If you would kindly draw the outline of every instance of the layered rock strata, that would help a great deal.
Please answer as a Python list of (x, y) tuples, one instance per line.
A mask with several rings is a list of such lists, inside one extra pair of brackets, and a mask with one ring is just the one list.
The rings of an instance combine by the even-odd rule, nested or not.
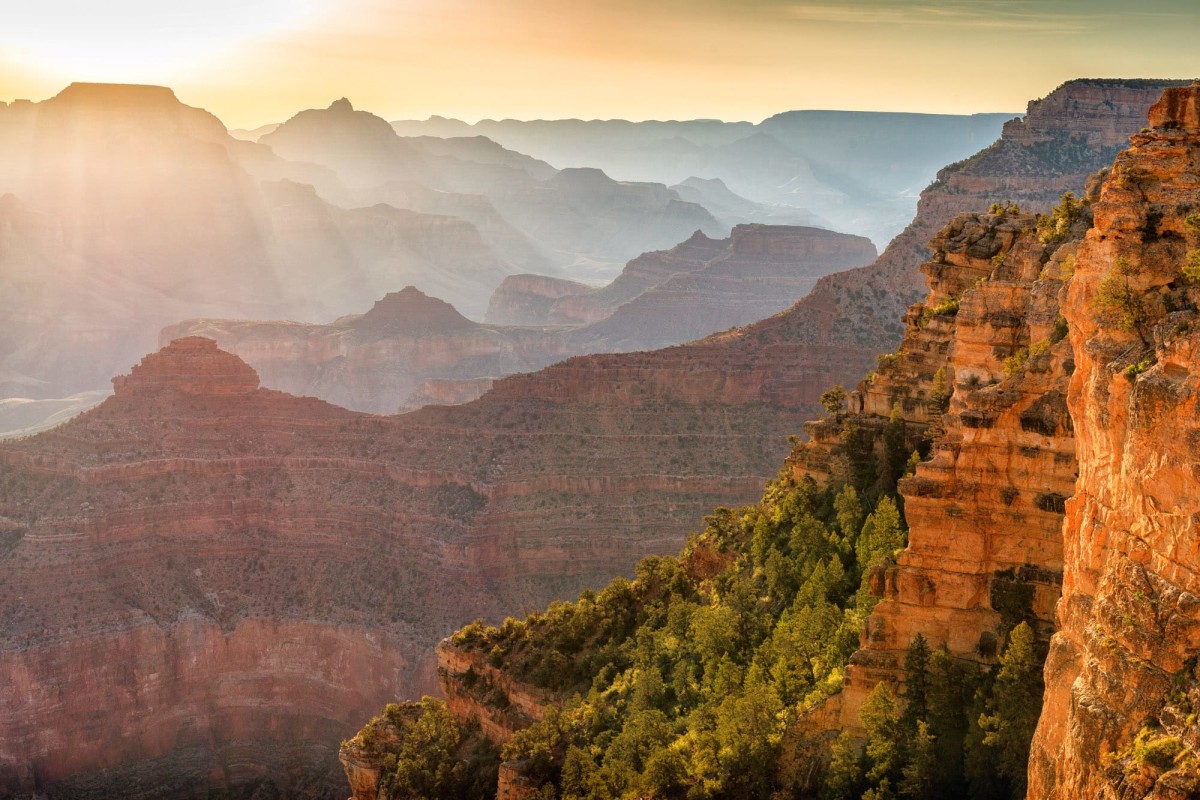
[(1000, 652), (1001, 615), (1013, 597), (1022, 597), (1048, 637), (1061, 580), (1063, 502), (1072, 492), (1076, 474), (1073, 428), (1065, 403), (1065, 389), (1074, 361), (1059, 315), (1059, 298), (1075, 245), (1043, 245), (1029, 216), (988, 216), (958, 217), (934, 242), (935, 258), (924, 267), (932, 289), (926, 303), (909, 313), (909, 330), (898, 353), (883, 362), (887, 365), (852, 397), (851, 405), (878, 420), (896, 415), (933, 436), (931, 457), (919, 464), (913, 477), (900, 481), (910, 541), (896, 561), (872, 577), (872, 588), (884, 598), (866, 622), (861, 649), (851, 659), (840, 698), (842, 728), (858, 728), (858, 711), (870, 690), (881, 680), (903, 682), (903, 654), (917, 634), (961, 659), (990, 664)]
[(204, 338), (185, 338), (144, 359), (101, 406), (52, 431), (0, 448), (0, 764), (0, 795), (60, 797), (197, 797), (269, 784), (293, 796), (326, 796), (337, 790), (336, 745), (386, 702), (436, 691), (434, 644), (477, 615), (494, 621), (609, 580), (650, 552), (674, 552), (695, 520), (715, 505), (756, 497), (830, 376), (815, 364), (758, 351), (759, 360), (728, 369), (728, 345), (709, 343), (651, 353), (573, 359), (539, 373), (505, 379), (480, 401), (393, 417), (366, 415), (260, 388), (253, 369)]
[(1150, 130), (1132, 137), (1133, 146), (1117, 158), (1095, 205), (1095, 226), (1081, 245), (1065, 310), (1077, 366), (1066, 395), (1078, 442), (1079, 482), (1067, 506), (1063, 598), (1057, 614), (1058, 629), (1045, 668), (1047, 691), (1030, 764), (1030, 798), (1182, 798), (1200, 793), (1195, 715), (1200, 708), (1200, 553), (1196, 547), (1200, 508), (1195, 490), (1200, 393), (1196, 266), (1200, 259), (1200, 86), (1169, 89), (1149, 113)]
[[(1057, 529), (1074, 474), (1072, 427), (1061, 398), (1073, 361), (1056, 308), (1071, 267), (1072, 244), (1042, 243), (1028, 213), (974, 214), (945, 226), (955, 214), (1011, 199), (1012, 186), (981, 159), (953, 166), (924, 193), (918, 218), (873, 265), (821, 279), (811, 294), (787, 312), (744, 329), (720, 334), (700, 343), (641, 356), (655, 362), (654, 385), (669, 374), (668, 354), (724, 351), (726, 368), (767, 357), (782, 365), (805, 357), (813, 367), (835, 357), (865, 370), (877, 351), (889, 350), (907, 336), (896, 358), (885, 360), (876, 377), (852, 397), (852, 411), (872, 441), (895, 412), (913, 445), (939, 437), (933, 456), (902, 486), (916, 521), (909, 554), (875, 575), (874, 588), (886, 596), (846, 679), (846, 690), (814, 711), (783, 744), (792, 769), (810, 769), (821, 747), (806, 752), (800, 739), (818, 739), (830, 728), (857, 727), (857, 706), (875, 681), (900, 679), (898, 660), (913, 631), (905, 615), (935, 627), (922, 633), (966, 660), (988, 663), (1001, 643), (993, 639), (998, 616), (992, 596), (1017, 586), (1047, 630), (1063, 561)], [(1064, 85), (1046, 101), (1033, 104), (1023, 125), (1013, 125), (997, 148), (1030, 159), (1061, 160), (1059, 147), (1070, 142), (1073, 123), (1085, 132), (1106, 128), (1098, 119), (1117, 110), (1117, 127), (1131, 133), (1143, 124), (1130, 107), (1108, 100), (1132, 97), (1143, 111), (1161, 90), (1161, 83), (1079, 81)], [(1094, 162), (1054, 171), (1018, 199), (1043, 211), (1066, 190), (1083, 193), (1088, 173), (1107, 165), (1093, 153)], [(842, 468), (829, 457), (832, 427), (810, 426), (813, 441), (797, 449), (792, 467), (824, 477)], [(900, 323), (905, 304), (917, 296), (917, 266), (924, 260), (932, 294)], [(1019, 130), (1056, 133), (1038, 144), (1022, 140)], [(939, 531), (948, 521), (963, 538), (962, 547)], [(810, 397), (840, 379), (802, 385)], [(939, 254), (931, 262), (924, 244), (944, 228), (934, 245)], [(449, 694), (463, 681), (452, 671), (445, 671)], [(1064, 234), (1067, 239), (1081, 235), (1086, 219)], [(571, 361), (552, 371), (566, 378)], [(978, 179), (950, 185), (950, 177)]]
[(294, 394), (314, 396), (350, 409), (376, 413), (393, 413), (402, 408), (416, 408), (420, 399), (432, 402), (466, 402), (482, 395), (494, 379), (518, 372), (532, 371), (576, 353), (559, 329), (486, 325), (469, 320), (449, 305), (410, 286), (381, 298), (367, 313), (343, 317), (328, 325), (210, 319), (185, 321), (165, 328), (160, 335), (161, 344), (189, 335), (206, 336), (251, 364), (267, 386)]

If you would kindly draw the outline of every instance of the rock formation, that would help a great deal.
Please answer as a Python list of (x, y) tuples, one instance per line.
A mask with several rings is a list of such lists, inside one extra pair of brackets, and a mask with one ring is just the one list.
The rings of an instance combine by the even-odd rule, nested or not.
[[(808, 293), (823, 276), (873, 261), (877, 251), (868, 239), (814, 228), (758, 225), (737, 225), (719, 253), (693, 268), (687, 261), (702, 256), (706, 243), (692, 240), (689, 250), (676, 260), (674, 251), (666, 257), (669, 264), (683, 267), (667, 279), (634, 295), (601, 320), (571, 334), (573, 339), (588, 343), (589, 349), (623, 350), (657, 347), (698, 338), (718, 330), (745, 325), (783, 311)], [(583, 297), (564, 300), (563, 305), (583, 304)], [(612, 289), (621, 294), (633, 287), (614, 285)]]
[[(874, 265), (825, 278), (794, 308), (752, 326), (656, 352), (576, 358), (534, 374), (503, 379), (478, 402), (388, 418), (365, 415), (259, 388), (245, 364), (202, 340), (184, 339), (147, 358), (105, 404), (56, 430), (0, 447), (0, 619), (5, 627), (0, 662), (0, 780), (4, 792), (80, 797), (118, 790), (128, 797), (194, 796), (269, 782), (293, 794), (320, 793), (332, 785), (335, 743), (387, 700), (433, 687), (432, 643), (471, 616), (497, 618), (604, 582), (649, 552), (673, 552), (701, 515), (715, 506), (753, 500), (783, 457), (783, 438), (813, 414), (819, 393), (832, 383), (851, 383), (904, 331), (891, 310), (913, 296), (925, 229), (940, 228), (952, 206), (1004, 200), (1007, 188), (985, 177), (968, 193), (931, 187), (915, 225)], [(964, 393), (951, 408), (961, 421), (924, 475), (938, 493), (961, 491), (956, 464), (984, 466), (992, 450), (1011, 458), (1016, 471), (979, 481), (984, 513), (1002, 514), (1006, 486), (1034, 524), (1027, 535), (1000, 530), (992, 568), (1018, 567), (1017, 547), (1036, 545), (1058, 503), (1031, 474), (1040, 457), (1010, 450), (967, 421), (1014, 422), (1030, 440), (1057, 449), (1067, 435), (1056, 405), (1038, 408), (1031, 395), (1067, 366), (1060, 343), (1023, 361), (1025, 374), (999, 392)], [(983, 220), (950, 232), (943, 246), (949, 266), (930, 270), (949, 298), (984, 270), (996, 271), (996, 283), (959, 297), (964, 350), (992, 351), (985, 375), (994, 375), (995, 362), (1046, 332), (1043, 278), (1006, 240), (1018, 230)], [(1162, 215), (1131, 216), (1114, 194), (1098, 206), (1097, 225), (1123, 233), (1090, 245), (1101, 250), (1157, 230), (1150, 252), (1175, 257), (1188, 228), (1176, 193), (1187, 171), (1164, 196)], [(936, 384), (938, 353), (930, 353), (913, 385), (909, 412), (894, 376), (863, 396), (863, 411), (899, 406), (916, 421)], [(1148, 414), (1161, 381), (1188, 374), (1184, 353), (1165, 346), (1138, 402), (1103, 431), (1119, 435)], [(929, 548), (880, 578), (895, 603), (921, 603), (920, 573), (940, 551), (929, 538)], [(1176, 560), (1148, 560), (1148, 572), (1186, 588), (1186, 540)], [(1144, 142), (1159, 166), (1190, 151), (1168, 131)], [(937, 602), (954, 608), (961, 588), (981, 585), (979, 574), (935, 584)], [(1163, 671), (1180, 652), (1137, 640), (1141, 660)], [(1090, 728), (1076, 717), (1055, 730), (1077, 732), (1061, 746), (1086, 754)], [(930, 315), (925, 342), (935, 349), (950, 339), (945, 310)], [(1157, 190), (1155, 171), (1123, 173), (1123, 191)], [(1085, 607), (1087, 581), (1074, 578), (1067, 549), (1067, 602)], [(1186, 470), (1185, 455), (1168, 463), (1132, 456), (1133, 469)], [(1159, 604), (1181, 599), (1178, 642), (1188, 642), (1186, 595), (1166, 593)], [(1037, 312), (1028, 324), (987, 315), (1010, 307)], [(1151, 680), (1128, 702), (1147, 703), (1158, 684)], [(1058, 91), (1106, 92), (1108, 84), (1083, 84)], [(1155, 261), (1128, 255), (1157, 282)], [(965, 515), (962, 530), (979, 533), (980, 516)], [(954, 506), (930, 494), (928, 513)], [(1078, 188), (1064, 172), (1053, 192)], [(971, 374), (952, 363), (954, 386)], [(975, 625), (989, 620), (981, 614), (955, 617)], [(1099, 372), (1082, 364), (1074, 380)], [(946, 634), (965, 649), (972, 637)], [(1073, 320), (1072, 345), (1085, 341)], [(1176, 432), (1191, 423), (1171, 416)]]
[(476, 615), (492, 620), (566, 596), (629, 570), (644, 553), (673, 551), (705, 509), (756, 495), (784, 452), (786, 435), (811, 413), (819, 388), (833, 378), (808, 361), (779, 364), (768, 349), (730, 371), (724, 344), (708, 343), (637, 355), (577, 358), (538, 373), (505, 379), (480, 401), (453, 408), (433, 407), (395, 418), (366, 415), (264, 389), (246, 364), (203, 338), (185, 338), (144, 359), (101, 406), (56, 429), (0, 448), (0, 672), (0, 795), (187, 797), (270, 784), (294, 796), (326, 796), (336, 784), (336, 745), (386, 702), (435, 690), (433, 644)]
[(448, 304), (410, 287), (383, 297), (365, 314), (344, 317), (328, 325), (227, 320), (190, 320), (166, 328), (159, 337), (163, 344), (185, 335), (205, 335), (254, 366), (266, 386), (298, 395), (314, 396), (350, 409), (378, 413), (393, 413), (402, 407), (412, 408), (415, 393), (460, 403), (476, 398), (489, 388), (493, 379), (514, 373), (532, 371), (578, 352), (559, 332), (551, 329), (492, 326), (472, 322)]
[(752, 224), (735, 226), (729, 238), (717, 241), (699, 231), (670, 250), (646, 253), (631, 261), (612, 283), (599, 288), (531, 280), (525, 276), (510, 277), (494, 294), (489, 307), (489, 320), (521, 319), (528, 324), (581, 324), (587, 326), (571, 335), (574, 340), (608, 350), (644, 349), (681, 342), (762, 319), (787, 308), (808, 293), (819, 277), (873, 261), (876, 253), (868, 240), (814, 228)]
[(337, 208), (316, 195), (342, 192), (337, 178), (327, 168), (289, 163), (263, 145), (234, 140), (214, 116), (179, 102), (168, 88), (74, 84), (50, 100), (0, 107), (0, 309), (7, 323), (0, 337), (0, 398), (51, 400), (107, 387), (110, 376), (153, 347), (163, 325), (196, 315), (320, 321), (362, 309), (387, 292), (411, 283), (456, 302), (469, 313), (483, 314), (487, 297), (506, 275), (519, 270), (491, 250), (469, 221), (383, 207)]
[[(1175, 194), (1145, 207), (1132, 194), (1117, 208), (1114, 181), (1126, 191), (1160, 184), (1149, 163), (1134, 169), (1120, 161), (1101, 196), (1096, 182), (1087, 190), (1096, 207), (1096, 227), (1081, 248), (1077, 241), (1090, 221), (1086, 209), (1066, 205), (1036, 228), (1033, 216), (1007, 207), (955, 219), (934, 241), (935, 255), (924, 267), (931, 291), (925, 302), (910, 310), (901, 350), (881, 360), (879, 371), (851, 397), (851, 411), (869, 439), (892, 416), (905, 421), (908, 430), (934, 442), (932, 456), (901, 484), (911, 529), (908, 549), (872, 576), (872, 588), (884, 598), (866, 624), (861, 650), (852, 659), (841, 693), (818, 707), (797, 729), (802, 738), (832, 727), (855, 728), (866, 691), (882, 680), (902, 682), (901, 654), (917, 632), (965, 662), (992, 663), (1002, 643), (995, 633), (1007, 614), (1029, 615), (1047, 637), (1061, 583), (1067, 594), (1062, 608), (1093, 609), (1092, 598), (1072, 598), (1072, 540), (1064, 552), (1060, 529), (1076, 477), (1076, 446), (1080, 447), (1080, 487), (1086, 479), (1085, 436), (1077, 442), (1079, 414), (1068, 414), (1067, 383), (1074, 403), (1083, 370), (1076, 371), (1082, 335), (1074, 318), (1078, 281), (1064, 303), (1064, 285), (1089, 257), (1089, 248), (1113, 248), (1101, 230), (1113, 223), (1140, 247), (1148, 237), (1163, 257), (1158, 308), (1186, 308), (1177, 283), (1188, 245), (1200, 242), (1183, 221), (1194, 207)], [(913, 243), (918, 231), (959, 202), (981, 202), (946, 189), (952, 179), (963, 189), (978, 161), (953, 167), (925, 194), (917, 221), (874, 266), (829, 277), (789, 312), (706, 343), (732, 348), (738, 342), (788, 341), (792, 354), (807, 350), (796, 338), (806, 313), (824, 312), (819, 331), (836, 331), (865, 290), (890, 279), (898, 289), (911, 284), (899, 265), (921, 252)], [(1041, 739), (1056, 749), (1044, 757), (1030, 797), (1045, 797), (1047, 782), (1097, 778), (1102, 751), (1117, 752), (1087, 731), (1106, 730), (1098, 688), (1084, 699), (1058, 703), (1059, 722), (1043, 715)], [(1191, 746), (1179, 722), (1187, 719), (1193, 652), (1183, 648), (1148, 650), (1149, 642), (1138, 638), (1137, 659), (1154, 652), (1173, 664), (1177, 692), (1166, 706), (1153, 692), (1119, 695), (1155, 709), (1164, 731), (1143, 732), (1139, 751), (1126, 736), (1107, 777), (1134, 775), (1146, 785), (1145, 748), (1179, 743), (1171, 757)], [(1146, 97), (1162, 88), (1134, 83), (1080, 82), (1057, 90), (1067, 96), (1076, 91), (1089, 102), (1074, 105), (1059, 98), (1034, 104), (1025, 127), (1008, 131), (1066, 130), (1070, 113), (1082, 114), (1082, 129), (1108, 135), (1106, 126), (1089, 115), (1103, 113), (1103, 97)], [(1157, 371), (1135, 331), (1124, 332), (1107, 354), (1119, 371), (1105, 373), (1104, 402), (1123, 397), (1110, 384), (1133, 379), (1158, 387)], [(819, 424), (808, 427), (813, 439), (792, 454), (792, 469), (821, 478), (843, 468), (829, 457), (832, 431)], [(1169, 129), (1133, 139), (1151, 150), (1158, 168), (1169, 158), (1184, 162), (1193, 157), (1180, 143), (1189, 124), (1159, 111)], [(1111, 635), (1103, 653), (1092, 647), (1084, 674), (1117, 663), (1136, 669), (1143, 660), (1113, 660), (1125, 646)], [(448, 660), (457, 650), (444, 654), (444, 683), (465, 717), (481, 715), (458, 691), (464, 672)], [(1186, 456), (1162, 463), (1145, 455), (1124, 458), (1130, 469), (1186, 470)], [(1077, 165), (1054, 173), (1061, 189), (1082, 190), (1086, 175)], [(1099, 750), (1080, 768), (1053, 768), (1082, 744)], [(1158, 796), (1183, 783), (1190, 760), (1158, 779)], [(1162, 597), (1186, 606), (1186, 595), (1150, 580), (1142, 595), (1164, 588)], [(982, 173), (973, 186), (1001, 192), (1012, 188)], [(1096, 417), (1091, 428), (1110, 444), (1111, 419)], [(1190, 642), (1182, 609), (1166, 623)], [(1128, 638), (1153, 629), (1148, 621), (1122, 629)], [(1054, 147), (1037, 146), (1032, 157), (1058, 160)], [(1161, 570), (1182, 581), (1177, 556)], [(511, 723), (493, 718), (494, 734), (503, 739)], [(1123, 416), (1148, 413), (1150, 396)], [(1182, 173), (1170, 190), (1200, 182)], [(1159, 365), (1182, 363), (1159, 347)], [(1002, 143), (991, 150), (1021, 153), (1024, 146)], [(864, 328), (883, 340), (888, 336), (881, 324)], [(1022, 199), (1041, 204), (1031, 183)], [(1108, 674), (1092, 678), (1110, 689), (1115, 680)], [(1058, 671), (1074, 669), (1069, 655), (1058, 662)], [(1091, 645), (1095, 625), (1079, 624)], [(1168, 500), (1158, 495), (1146, 508), (1162, 508)], [(1057, 680), (1053, 652), (1046, 681)], [(1165, 670), (1144, 688), (1164, 685)], [(1088, 558), (1105, 558), (1100, 543)], [(1061, 654), (1071, 644), (1059, 641), (1054, 651)], [(1124, 731), (1136, 733), (1145, 716)], [(1081, 796), (1071, 787), (1057, 796)], [(1121, 619), (1114, 608), (1103, 619)], [(1049, 181), (1035, 191), (1049, 195)], [(1127, 283), (1137, 273), (1124, 267)], [(1170, 374), (1186, 377), (1178, 365)]]
[(1133, 146), (1117, 158), (1095, 205), (1095, 226), (1081, 245), (1065, 309), (1077, 366), (1066, 395), (1078, 442), (1079, 478), (1074, 495), (1067, 503), (1063, 595), (1057, 614), (1058, 627), (1046, 666), (1047, 693), (1030, 763), (1030, 798), (1182, 798), (1200, 793), (1195, 715), (1200, 707), (1200, 584), (1196, 532), (1200, 519), (1196, 496), (1197, 384), (1196, 280), (1200, 246), (1197, 190), (1200, 186), (1200, 86), (1169, 89), (1149, 114), (1150, 130), (1132, 137)]
[[(443, 191), (441, 201), (455, 217), (494, 213), (534, 244), (553, 271), (569, 270), (573, 278), (610, 278), (615, 267), (642, 252), (671, 245), (699, 227), (716, 234), (721, 226), (703, 206), (686, 202), (662, 184), (618, 182), (593, 167), (558, 171), (546, 163), (502, 148), (483, 137), (460, 137), (443, 140), (427, 136), (407, 138), (397, 135), (382, 118), (354, 108), (344, 99), (325, 109), (304, 110), (259, 140), (287, 159), (329, 167), (346, 183), (357, 202), (395, 202), (400, 192), (423, 204), (430, 204), (429, 190)], [(476, 208), (482, 200), (488, 211)], [(498, 225), (490, 235), (502, 233)]]
[[(357, 410), (387, 413), (417, 406), (426, 393), (440, 399), (474, 400), (495, 379), (517, 372), (532, 371), (571, 355), (639, 350), (680, 343), (769, 316), (803, 296), (821, 275), (874, 258), (874, 247), (863, 238), (813, 228), (751, 225), (739, 226), (728, 240), (713, 240), (698, 232), (673, 250), (646, 254), (634, 260), (611, 286), (572, 295), (569, 282), (535, 276), (519, 276), (500, 287), (508, 307), (494, 297), (490, 314), (504, 318), (529, 317), (534, 306), (548, 306), (543, 318), (597, 318), (596, 324), (577, 327), (484, 325), (469, 321), (447, 304), (411, 288), (387, 296), (365, 315), (344, 317), (329, 325), (225, 320), (191, 320), (166, 328), (160, 337), (163, 344), (184, 335), (207, 335), (254, 366), (268, 386), (297, 394), (312, 395)], [(568, 291), (551, 305), (544, 295)], [(526, 295), (517, 290), (521, 286), (533, 289)], [(442, 383), (420, 388), (428, 380)]]
[[(841, 706), (838, 728), (858, 729), (860, 708), (870, 690), (882, 680), (903, 683), (903, 655), (917, 634), (961, 659), (990, 664), (1001, 651), (1002, 616), (1023, 604), (1048, 637), (1061, 582), (1063, 501), (1071, 494), (1076, 475), (1073, 428), (1065, 403), (1066, 382), (1075, 364), (1059, 313), (1059, 297), (1073, 257), (1074, 244), (1042, 243), (1031, 215), (973, 215), (956, 218), (934, 242), (935, 258), (923, 267), (932, 289), (925, 303), (909, 312), (907, 332), (898, 353), (883, 357), (878, 374), (862, 384), (849, 403), (862, 430), (881, 429), (894, 414), (932, 438), (932, 454), (899, 487), (909, 528), (909, 544), (894, 564), (875, 576), (874, 585), (883, 599), (866, 622), (861, 649), (851, 658), (837, 703)], [(821, 455), (829, 450), (829, 424), (809, 425), (814, 441), (793, 457), (794, 469), (820, 475), (829, 470)], [(1082, 235), (1085, 219), (1075, 224), (1075, 235)]]

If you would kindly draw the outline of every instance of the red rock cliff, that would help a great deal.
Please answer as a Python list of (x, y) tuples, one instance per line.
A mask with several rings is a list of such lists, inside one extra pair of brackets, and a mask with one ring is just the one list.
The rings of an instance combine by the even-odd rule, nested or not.
[(1046, 666), (1047, 693), (1030, 763), (1030, 798), (1183, 798), (1200, 793), (1195, 715), (1200, 708), (1200, 679), (1195, 668), (1200, 649), (1200, 550), (1197, 546), (1200, 504), (1197, 499), (1200, 384), (1196, 265), (1200, 260), (1200, 234), (1197, 230), (1200, 181), (1200, 86), (1170, 89), (1149, 113), (1152, 130), (1133, 136), (1133, 146), (1118, 157), (1095, 205), (1095, 225), (1079, 249), (1076, 273), (1065, 308), (1077, 365), (1067, 396), (1078, 442), (1079, 478), (1074, 497), (1067, 504), (1063, 595), (1057, 617), (1059, 627)]

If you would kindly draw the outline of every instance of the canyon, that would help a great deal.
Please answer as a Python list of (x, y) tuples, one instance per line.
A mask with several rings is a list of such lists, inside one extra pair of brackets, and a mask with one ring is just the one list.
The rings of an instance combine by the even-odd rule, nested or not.
[(462, 402), (480, 396), (496, 379), (512, 373), (531, 371), (573, 355), (653, 349), (693, 339), (770, 316), (804, 296), (821, 276), (871, 262), (877, 254), (868, 239), (818, 229), (756, 225), (737, 225), (727, 239), (712, 240), (700, 232), (670, 250), (644, 254), (631, 262), (612, 284), (601, 289), (534, 275), (514, 276), (501, 284), (491, 302), (487, 318), (515, 324), (480, 324), (467, 319), (451, 306), (412, 287), (386, 296), (365, 314), (344, 317), (328, 325), (210, 319), (185, 321), (168, 327), (159, 335), (161, 344), (186, 335), (206, 335), (252, 364), (267, 387), (317, 397), (356, 410), (387, 413), (419, 407), (423, 401)]
[[(721, 227), (702, 206), (683, 201), (665, 186), (617, 183), (595, 170), (562, 171), (482, 138), (401, 140), (386, 123), (339, 100), (331, 109), (307, 112), (271, 135), (272, 146), (232, 138), (216, 116), (184, 104), (166, 87), (75, 83), (47, 101), (0, 103), (0, 275), (0, 306), (8, 323), (0, 337), (0, 401), (21, 411), (5, 429), (15, 434), (43, 428), (65, 408), (80, 409), (97, 399), (111, 377), (154, 347), (160, 328), (187, 318), (207, 317), (325, 322), (369, 308), (377, 300), (410, 284), (453, 305), (469, 317), (482, 318), (491, 293), (509, 274), (550, 273), (575, 265), (570, 277), (602, 280), (642, 251), (668, 247), (699, 229)], [(554, 258), (547, 253), (570, 239), (586, 252), (603, 251), (603, 263), (578, 254)], [(332, 167), (294, 161), (279, 153), (329, 161)]]
[[(937, 350), (953, 335), (946, 319), (931, 319), (919, 336), (900, 316), (922, 293), (917, 266), (931, 259), (925, 246), (957, 213), (1010, 199), (1043, 211), (1066, 189), (1084, 194), (1086, 177), (1098, 167), (1072, 155), (1076, 141), (1104, 143), (1139, 129), (1162, 84), (1077, 80), (1040, 102), (989, 151), (1045, 162), (1047, 177), (1007, 183), (997, 162), (984, 157), (947, 168), (923, 195), (916, 220), (872, 265), (825, 277), (797, 305), (760, 322), (657, 351), (575, 357), (535, 373), (504, 378), (475, 402), (381, 418), (262, 388), (248, 364), (202, 337), (178, 338), (116, 381), (113, 397), (67, 424), (26, 440), (0, 445), (3, 643), (0, 728), (0, 789), (12, 795), (87, 796), (208, 796), (271, 787), (299, 796), (341, 793), (336, 744), (388, 701), (437, 689), (433, 644), (475, 616), (495, 621), (605, 583), (649, 553), (674, 553), (703, 514), (716, 507), (755, 501), (830, 384), (852, 385), (910, 330), (912, 344)], [(988, 356), (978, 377), (992, 379), (999, 361), (1045, 334), (1051, 276), (1032, 272), (1031, 250), (1011, 250), (1025, 219), (1017, 213), (1003, 223), (979, 217), (942, 238), (946, 260), (926, 269), (948, 298), (979, 275), (1001, 272), (960, 307), (965, 357)], [(1067, 448), (1058, 407), (1037, 408), (1032, 396), (1067, 371), (1062, 340), (1025, 362), (1027, 374), (1001, 391), (950, 399), (969, 461), (1006, 442), (973, 439), (968, 419), (1032, 420), (1027, 443)], [(1028, 536), (999, 537), (1011, 549), (936, 595), (947, 606), (991, 571), (1024, 564), (1015, 548), (1037, 544), (1060, 511), (1038, 505), (1069, 468), (1049, 456), (1048, 492), (1030, 475), (1045, 456), (1023, 454), (1017, 444), (1019, 509), (1036, 523)], [(906, 405), (900, 377), (881, 368), (878, 391), (860, 394), (863, 414), (902, 413), (921, 425), (942, 352), (923, 360)], [(938, 550), (880, 577), (893, 602), (905, 602)], [(949, 446), (905, 486), (946, 486), (955, 447)], [(985, 606), (955, 627), (954, 647), (979, 646), (966, 632), (993, 619)], [(1035, 325), (988, 315), (1006, 307), (1036, 312)], [(980, 490), (994, 504), (1006, 486), (997, 477)], [(880, 627), (886, 656), (898, 623)], [(954, 362), (955, 382), (970, 380), (968, 366)], [(1064, 591), (1073, 583), (1069, 555), (1063, 559)], [(978, 531), (983, 519), (968, 514), (962, 529)], [(121, 749), (107, 747), (120, 730)]]
[[(712, 193), (728, 191), (787, 219), (775, 220), (757, 216), (751, 221), (819, 225), (866, 235), (881, 247), (899, 233), (913, 217), (916, 195), (943, 164), (972, 154), (993, 141), (1012, 114), (945, 115), (832, 111), (790, 111), (756, 123), (707, 120), (629, 122), (622, 120), (482, 120), (473, 124), (447, 118), (393, 121), (392, 126), (403, 136), (428, 135), (446, 137), (479, 135), (561, 167), (597, 167), (619, 180), (660, 182), (695, 200), (701, 191), (708, 209), (724, 221), (731, 210)], [(710, 183), (719, 179), (724, 189)]]
[(465, 299), (475, 290), (484, 309), (488, 294), (507, 274), (529, 268), (527, 263), (512, 265), (487, 247), (477, 229), (464, 220), (387, 207), (341, 208), (321, 200), (314, 186), (332, 191), (338, 180), (326, 169), (284, 161), (264, 146), (232, 139), (214, 116), (179, 102), (169, 88), (74, 84), (44, 103), (13, 103), (0, 108), (0, 262), (3, 266), (2, 306), (7, 323), (0, 339), (0, 397), (51, 400), (107, 387), (109, 378), (155, 346), (158, 329), (181, 319), (200, 315), (260, 318), (329, 319), (364, 308), (387, 292), (412, 282)]
[[(1047, 690), (1030, 763), (1029, 797), (1187, 798), (1198, 788), (1193, 725), (1200, 692), (1196, 671), (1193, 516), (1186, 499), (1192, 481), (1188, 416), (1195, 406), (1192, 251), (1200, 252), (1195, 193), (1200, 180), (1200, 88), (1169, 88), (1149, 112), (1149, 124), (1108, 170), (1080, 187), (1084, 202), (1066, 201), (1042, 219), (1009, 205), (955, 218), (932, 240), (933, 258), (923, 266), (931, 293), (908, 312), (902, 346), (849, 396), (849, 419), (825, 419), (805, 427), (810, 436), (787, 460), (794, 478), (838, 479), (847, 425), (878, 444), (886, 425), (897, 421), (932, 445), (931, 454), (899, 485), (909, 526), (908, 547), (870, 575), (871, 590), (882, 599), (868, 618), (838, 692), (805, 715), (784, 737), (781, 780), (813, 791), (811, 763), (841, 730), (864, 732), (858, 715), (873, 687), (883, 683), (905, 686), (904, 655), (917, 633), (961, 662), (993, 665), (1004, 645), (1003, 634), (1024, 618), (1044, 644), (1054, 634), (1046, 667)], [(456, 638), (440, 646), (443, 690), (461, 720), (480, 719), (485, 734), (502, 741), (561, 701), (504, 675), (492, 677), (510, 696), (538, 698), (510, 719), (463, 691), (467, 674), (490, 674)], [(968, 185), (969, 170), (1006, 149), (1001, 143), (977, 160), (947, 171), (921, 202), (933, 207), (941, 186)], [(537, 787), (521, 778), (520, 764), (501, 769), (501, 788), (519, 797)], [(1101, 87), (1141, 104), (1164, 86)], [(1017, 149), (1030, 141), (1027, 128), (1005, 132)], [(1052, 97), (1030, 106), (1051, 109), (1077, 106)], [(1111, 141), (1114, 131), (1099, 123), (1090, 135)], [(376, 786), (356, 787), (356, 797), (374, 797)], [(1025, 183), (1026, 203), (1037, 193)]]
[[(436, 690), (432, 645), (475, 615), (491, 619), (575, 593), (632, 567), (644, 553), (672, 551), (702, 511), (731, 497), (752, 497), (783, 454), (788, 432), (810, 413), (820, 386), (832, 377), (803, 362), (729, 374), (719, 345), (702, 345), (644, 354), (575, 358), (538, 373), (504, 379), (478, 402), (390, 417), (357, 414), (316, 400), (261, 389), (252, 368), (203, 337), (178, 339), (115, 382), (115, 395), (64, 426), (0, 448), (4, 543), (0, 601), (4, 608), (0, 744), (5, 794), (86, 797), (120, 792), (124, 797), (198, 796), (262, 784), (301, 796), (335, 792), (336, 744), (383, 702)], [(121, 730), (122, 748), (108, 746)]]

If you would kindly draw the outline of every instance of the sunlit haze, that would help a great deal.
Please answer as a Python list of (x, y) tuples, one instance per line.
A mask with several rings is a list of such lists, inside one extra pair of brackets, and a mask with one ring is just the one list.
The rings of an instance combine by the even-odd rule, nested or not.
[(185, 102), (210, 109), (232, 126), (252, 126), (285, 118), (299, 108), (317, 106), (343, 95), (388, 118), (581, 117), (758, 119), (787, 108), (828, 108), (944, 112), (1013, 111), (1067, 79), (1080, 76), (1189, 76), (1194, 72), (1193, 45), (1200, 30), (1200, 15), (1189, 0), (1155, 0), (1134, 5), (1092, 0), (980, 2), (973, 0), (850, 0), (846, 2), (783, 0), (413, 0), (212, 0), (165, 3), (148, 0), (43, 0), (36, 4), (6, 2), (0, 38), (0, 99), (43, 99), (71, 81), (120, 81), (171, 85)]

